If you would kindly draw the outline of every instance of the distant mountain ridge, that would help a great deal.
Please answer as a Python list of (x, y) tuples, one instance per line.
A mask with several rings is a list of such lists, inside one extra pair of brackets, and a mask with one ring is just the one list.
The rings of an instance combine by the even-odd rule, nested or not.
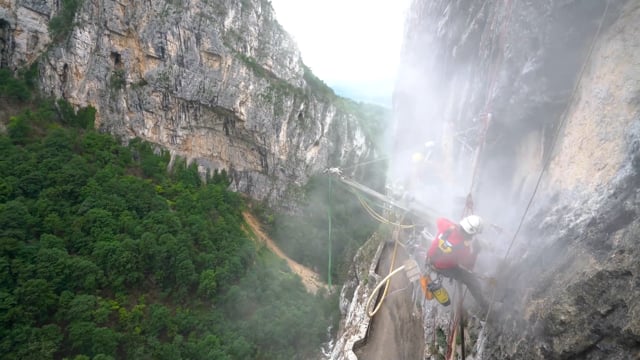
[(334, 90), (336, 94), (359, 102), (369, 103), (381, 106), (391, 110), (392, 104), (392, 88), (388, 87), (383, 84), (372, 84), (368, 87), (366, 84), (350, 83), (334, 83), (328, 82), (329, 86)]

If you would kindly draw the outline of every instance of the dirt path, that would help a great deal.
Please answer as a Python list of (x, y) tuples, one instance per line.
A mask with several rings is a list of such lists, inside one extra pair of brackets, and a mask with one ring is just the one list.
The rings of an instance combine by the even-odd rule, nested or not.
[(320, 287), (328, 289), (328, 286), (320, 280), (319, 275), (310, 269), (298, 263), (291, 259), (274, 243), (272, 239), (264, 233), (259, 222), (253, 215), (246, 211), (242, 213), (246, 222), (250, 227), (254, 234), (273, 252), (279, 257), (285, 260), (292, 271), (301, 277), (302, 281), (308, 292), (315, 294)]

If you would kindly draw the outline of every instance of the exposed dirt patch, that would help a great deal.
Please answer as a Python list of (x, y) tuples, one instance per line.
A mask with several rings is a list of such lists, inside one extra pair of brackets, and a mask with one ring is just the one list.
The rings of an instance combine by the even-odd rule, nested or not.
[(252, 232), (257, 236), (259, 241), (263, 242), (267, 247), (279, 257), (285, 260), (293, 272), (300, 276), (304, 285), (308, 292), (315, 294), (320, 288), (324, 288), (328, 290), (328, 285), (321, 281), (319, 275), (310, 269), (294, 261), (287, 256), (262, 229), (260, 224), (256, 218), (246, 210), (243, 214), (245, 221), (250, 227)]

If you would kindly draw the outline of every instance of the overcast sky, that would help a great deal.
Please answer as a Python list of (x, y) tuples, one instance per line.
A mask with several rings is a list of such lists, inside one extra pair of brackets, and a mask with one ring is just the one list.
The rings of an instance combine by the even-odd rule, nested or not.
[(361, 89), (364, 93), (383, 90), (390, 95), (395, 77), (402, 41), (404, 17), (409, 0), (271, 0), (278, 20), (295, 39), (300, 49), (305, 64), (309, 66), (317, 76), (331, 86), (349, 87)]

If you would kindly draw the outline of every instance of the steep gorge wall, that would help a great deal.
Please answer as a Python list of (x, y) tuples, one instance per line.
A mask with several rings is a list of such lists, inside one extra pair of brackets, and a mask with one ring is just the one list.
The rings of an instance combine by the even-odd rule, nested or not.
[[(478, 170), (477, 186), (473, 192), (477, 212), (505, 230), (501, 233), (488, 233), (498, 249), (481, 260), (488, 269), (495, 269), (513, 240), (514, 245), (501, 269), (497, 300), (500, 321), (488, 324), (483, 344), (477, 348), (486, 359), (554, 359), (559, 358), (630, 359), (640, 355), (640, 330), (638, 318), (640, 270), (637, 260), (638, 234), (638, 128), (640, 124), (640, 88), (639, 3), (632, 1), (449, 2), (415, 1), (407, 35), (404, 74), (398, 79), (398, 137), (402, 137), (403, 126), (415, 126), (416, 121), (437, 134), (413, 134), (416, 146), (428, 136), (443, 138), (443, 157), (463, 166), (452, 169), (456, 177), (470, 179), (471, 159), (457, 140), (467, 141), (472, 147), (477, 130), (465, 138), (452, 136), (474, 128), (488, 111), (492, 116)], [(550, 164), (525, 221), (525, 231), (512, 238), (547, 160)], [(462, 184), (459, 195), (465, 195), (469, 184)]]
[(573, 102), (569, 104), (566, 120), (540, 194), (526, 228), (526, 235), (512, 262), (511, 271), (503, 275), (504, 286), (515, 289), (505, 301), (505, 315), (509, 320), (490, 329), (486, 352), (498, 358), (566, 358), (601, 359), (636, 359), (640, 357), (640, 266), (639, 257), (640, 213), (640, 74), (640, 3), (628, 2), (612, 25), (603, 31), (595, 47)]
[[(394, 98), (395, 152), (390, 175), (392, 180), (415, 177), (413, 152), (423, 151), (425, 141), (436, 140), (436, 158), (445, 168), (444, 185), (424, 178), (417, 191), (431, 186), (441, 190), (433, 202), (444, 211), (447, 202), (455, 204), (448, 215), (458, 217), (464, 205), (455, 201), (473, 190), (475, 211), (499, 229), (490, 226), (484, 236), (495, 248), (484, 252), (479, 260), (479, 272), (498, 271), (495, 319), (486, 323), (478, 342), (470, 344), (467, 353), (478, 359), (636, 359), (640, 357), (640, 264), (638, 260), (640, 200), (639, 196), (640, 58), (640, 4), (636, 1), (461, 1), (415, 0), (408, 15), (403, 58)], [(490, 112), (491, 120), (473, 189), (473, 151), (481, 143), (482, 123)], [(542, 170), (548, 165), (518, 237), (514, 237)], [(426, 316), (424, 332), (428, 343), (435, 326)], [(385, 341), (398, 345), (402, 340), (389, 337)], [(426, 343), (425, 359), (434, 356)], [(472, 314), (478, 320), (486, 314)], [(407, 310), (397, 307), (390, 312)], [(379, 359), (373, 354), (365, 359)]]
[[(472, 151), (460, 142), (474, 148), (478, 145), (483, 120), (490, 112), (491, 122), (481, 163), (482, 175), (479, 185), (478, 204), (484, 203), (485, 209), (500, 212), (499, 205), (494, 209), (489, 209), (496, 197), (510, 196), (505, 201), (524, 203), (536, 180), (534, 170), (539, 169), (550, 148), (550, 140), (569, 99), (578, 74), (603, 14), (606, 2), (552, 1), (527, 2), (510, 0), (501, 2), (465, 1), (414, 1), (407, 22), (403, 61), (397, 83), (394, 101), (397, 122), (395, 154), (405, 155), (421, 149), (423, 143), (430, 139), (438, 140), (442, 158), (451, 163), (449, 181), (456, 183), (457, 195), (467, 195), (471, 174)], [(612, 4), (604, 21), (605, 29), (615, 20), (621, 6), (619, 1)], [(401, 177), (403, 168), (409, 167), (410, 156), (399, 156), (397, 164)]]
[(60, 11), (61, 2), (53, 0), (0, 1), (0, 34), (3, 38), (1, 53), (4, 66), (15, 69), (31, 63), (40, 57), (41, 86), (46, 94), (63, 98), (78, 106), (93, 105), (98, 111), (97, 126), (124, 139), (140, 137), (199, 164), (202, 170), (226, 169), (231, 176), (236, 189), (260, 200), (265, 199), (273, 204), (325, 167), (357, 162), (373, 154), (372, 145), (363, 132), (360, 122), (302, 62), (296, 45), (275, 19), (269, 1), (174, 1), (82, 0), (70, 36), (61, 43), (51, 43), (48, 28), (48, 21)]

